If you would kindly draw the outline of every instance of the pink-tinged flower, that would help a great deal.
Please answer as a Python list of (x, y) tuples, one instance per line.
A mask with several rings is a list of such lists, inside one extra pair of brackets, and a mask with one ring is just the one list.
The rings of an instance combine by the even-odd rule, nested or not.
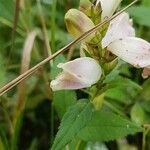
[(150, 66), (149, 66), (145, 68), (144, 67), (142, 74), (142, 76), (144, 79), (149, 77), (150, 75)]
[(96, 4), (97, 6), (99, 2), (101, 4), (102, 12), (102, 16), (101, 14), (102, 21), (108, 18), (109, 17), (111, 17), (116, 10), (122, 0), (97, 0)]
[(93, 59), (89, 57), (84, 57), (82, 58), (78, 58), (72, 61), (70, 61), (66, 63), (62, 63), (58, 64), (57, 68), (62, 68), (63, 70), (63, 71), (56, 79), (51, 81), (50, 86), (54, 92), (55, 91), (65, 89), (79, 89), (89, 87), (94, 84), (100, 79), (102, 71), (100, 65)]
[(107, 49), (120, 58), (130, 64), (136, 67), (142, 68), (146, 67), (150, 65), (150, 43), (142, 39), (134, 37), (124, 37), (124, 38), (113, 41), (107, 48)]
[(133, 37), (134, 35), (135, 37), (135, 31), (133, 27), (132, 28), (132, 23), (130, 18), (129, 17), (128, 13), (125, 13), (125, 12), (121, 14), (117, 17), (111, 21), (105, 36), (102, 40), (102, 47), (104, 48), (108, 46), (109, 44), (118, 39), (123, 38), (127, 36)]
[(107, 50), (111, 51), (112, 53), (133, 66), (142, 68), (146, 67), (150, 65), (150, 43), (142, 39), (134, 37), (135, 36), (135, 32), (132, 26), (132, 22), (127, 13), (123, 13), (117, 17), (112, 21), (111, 21), (108, 29), (105, 36), (102, 41), (102, 46), (103, 48), (107, 47)]

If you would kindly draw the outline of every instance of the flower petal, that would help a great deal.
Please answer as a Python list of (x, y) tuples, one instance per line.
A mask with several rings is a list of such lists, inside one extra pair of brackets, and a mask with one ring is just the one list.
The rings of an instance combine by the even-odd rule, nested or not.
[(118, 6), (122, 0), (97, 0), (96, 6), (99, 2), (101, 4), (102, 10), (102, 15), (101, 18), (102, 16), (102, 21), (109, 17), (111, 17), (116, 10)]
[(78, 78), (79, 78), (90, 84), (96, 83), (99, 79), (101, 75), (101, 69), (98, 63), (93, 59), (89, 57), (81, 57), (83, 58), (78, 58), (72, 61), (65, 63), (60, 63), (58, 66), (58, 67), (63, 69), (64, 71), (69, 73), (77, 77)]
[(102, 40), (102, 47), (104, 48), (108, 46), (109, 44), (115, 40), (126, 37), (127, 36), (135, 36), (135, 31), (133, 27), (132, 26), (132, 21), (129, 17), (128, 13), (125, 13), (125, 12), (121, 14), (113, 20), (111, 21), (105, 36)]
[(68, 74), (70, 73), (63, 72), (62, 74), (58, 76), (55, 80), (51, 81), (50, 86), (52, 89), (54, 91), (66, 89), (78, 89), (86, 87), (89, 87), (90, 85), (85, 83), (82, 81), (81, 81), (77, 78), (72, 75)]
[(149, 77), (150, 75), (150, 66), (149, 66), (145, 68), (144, 67), (142, 74), (142, 76), (144, 79)]
[(51, 86), (53, 90), (68, 89), (78, 89), (82, 88), (89, 87), (93, 84), (94, 84), (100, 79), (101, 73), (102, 73), (101, 68), (97, 62), (93, 59), (88, 57), (84, 57), (82, 58), (78, 58), (72, 61), (65, 63), (60, 63), (58, 66), (58, 67), (63, 69), (63, 73), (59, 75), (56, 79), (51, 82)]
[(123, 60), (136, 67), (142, 67), (140, 68), (146, 67), (150, 65), (150, 43), (142, 39), (134, 37), (125, 37), (125, 38), (117, 40), (111, 43), (107, 48), (110, 51), (117, 56)]

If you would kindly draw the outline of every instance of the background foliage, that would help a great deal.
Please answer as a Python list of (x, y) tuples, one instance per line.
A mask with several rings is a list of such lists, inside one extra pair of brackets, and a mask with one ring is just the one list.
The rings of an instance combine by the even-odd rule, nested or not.
[[(102, 108), (103, 112), (94, 112), (92, 105), (88, 103), (88, 94), (93, 91), (76, 90), (78, 91), (64, 91), (52, 92), (49, 86), (49, 81), (55, 78), (59, 71), (55, 66), (60, 62), (64, 62), (79, 56), (79, 48), (78, 45), (72, 50), (57, 57), (52, 63), (47, 64), (27, 80), (4, 95), (0, 99), (0, 149), (24, 150), (51, 149), (57, 150), (58, 149), (92, 149), (118, 149), (122, 150), (129, 149), (141, 149), (142, 139), (145, 135), (150, 122), (150, 79), (143, 80), (141, 76), (142, 70), (133, 68), (123, 62), (118, 65), (113, 72), (107, 76), (105, 83), (108, 83), (108, 89), (105, 94), (105, 100)], [(74, 1), (70, 0), (21, 0), (0, 0), (0, 83), (1, 87), (5, 84), (10, 81), (29, 68), (45, 58), (52, 52), (53, 53), (71, 41), (72, 37), (67, 33), (64, 21), (64, 16), (68, 9), (73, 8), (78, 8), (79, 4), (79, 0)], [(137, 36), (150, 41), (150, 0), (142, 0), (128, 10), (133, 19), (136, 28)], [(146, 149), (150, 149), (150, 134), (148, 132), (145, 140), (146, 144)], [(35, 32), (35, 41), (29, 40), (29, 33)], [(28, 52), (25, 46), (26, 42), (33, 47), (32, 51)], [(121, 7), (125, 6), (130, 3), (130, 0), (123, 0)], [(145, 130), (142, 135), (143, 126), (146, 126)], [(20, 9), (17, 8), (19, 2), (20, 4)], [(60, 129), (56, 137), (58, 127)], [(100, 97), (95, 100), (99, 101)], [(59, 124), (62, 118), (61, 125)], [(107, 114), (105, 110), (108, 110)], [(28, 60), (23, 58), (28, 58)]]

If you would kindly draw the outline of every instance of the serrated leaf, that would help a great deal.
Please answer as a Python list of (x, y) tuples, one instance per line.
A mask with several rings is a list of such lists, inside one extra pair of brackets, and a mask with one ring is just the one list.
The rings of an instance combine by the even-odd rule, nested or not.
[(117, 101), (125, 104), (129, 104), (134, 100), (136, 95), (140, 92), (142, 88), (137, 84), (129, 79), (127, 78), (119, 77), (117, 78), (108, 84), (108, 88), (105, 94), (105, 98), (108, 99), (116, 100)]
[(64, 114), (70, 106), (74, 105), (76, 103), (77, 99), (77, 97), (75, 91), (70, 91), (64, 90), (62, 91), (58, 91), (54, 92), (53, 97), (53, 104), (60, 118), (62, 118)]
[(100, 141), (100, 142), (104, 141), (108, 141), (120, 138), (125, 136), (129, 134), (135, 134), (136, 132), (140, 132), (142, 131), (141, 127), (138, 126), (132, 122), (118, 115), (108, 112), (102, 112), (98, 111), (93, 113), (91, 119), (85, 127), (81, 129), (77, 136), (83, 140), (86, 141)]
[(63, 118), (54, 142), (53, 147), (52, 145), (52, 150), (61, 150), (67, 144), (75, 137), (77, 133), (79, 133), (82, 128), (86, 126), (86, 125), (89, 121), (91, 119), (92, 111), (93, 108), (91, 103), (87, 103), (84, 99), (83, 101), (78, 102), (75, 106), (71, 107), (70, 108), (66, 113)]
[(133, 7), (132, 7), (128, 10), (130, 14), (133, 18), (138, 24), (150, 27), (150, 18), (149, 20), (150, 16), (150, 8), (149, 7), (141, 6), (135, 6)]

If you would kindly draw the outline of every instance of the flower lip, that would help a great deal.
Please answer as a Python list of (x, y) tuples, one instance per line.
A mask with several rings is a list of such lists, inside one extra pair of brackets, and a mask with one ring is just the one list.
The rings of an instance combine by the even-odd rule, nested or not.
[(66, 63), (62, 63), (58, 64), (57, 68), (62, 68), (63, 70), (63, 72), (57, 76), (55, 80), (52, 81), (50, 85), (53, 90), (71, 89), (79, 89), (89, 87), (93, 84), (95, 84), (99, 79), (101, 75), (101, 69), (99, 65), (94, 59), (88, 57), (84, 57), (82, 58), (78, 58), (72, 61)]
[[(97, 78), (97, 80), (95, 80), (95, 84), (98, 81), (101, 75), (101, 69), (97, 62), (93, 59), (89, 57), (81, 57), (83, 58), (78, 58), (72, 61), (65, 63), (60, 63), (56, 66), (59, 68), (63, 69), (63, 71), (68, 73), (72, 75), (77, 78), (77, 79), (81, 81), (81, 80), (85, 82), (86, 83), (88, 83), (89, 82), (87, 78), (85, 78), (86, 74), (83, 72), (87, 70), (82, 70), (82, 73), (80, 72), (78, 72), (78, 70), (80, 71), (80, 67), (82, 68), (83, 64), (84, 66), (83, 62), (84, 63), (87, 65), (89, 64), (90, 66), (90, 63), (94, 66), (93, 68), (94, 71), (94, 67), (99, 71), (96, 73), (99, 74)], [(79, 66), (76, 67), (76, 66), (75, 67), (73, 63), (76, 62), (76, 65), (79, 65)], [(88, 66), (86, 66), (85, 65), (83, 69), (87, 67)], [(73, 68), (73, 69), (71, 68), (72, 66)], [(78, 69), (76, 68), (78, 67)]]

